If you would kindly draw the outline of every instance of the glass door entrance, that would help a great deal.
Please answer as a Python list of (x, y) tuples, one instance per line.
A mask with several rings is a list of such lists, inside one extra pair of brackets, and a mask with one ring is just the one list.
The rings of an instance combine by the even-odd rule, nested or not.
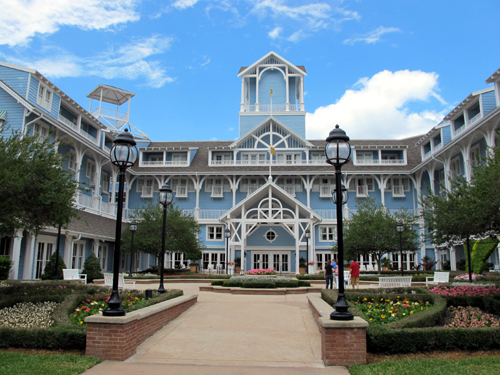
[(289, 254), (280, 252), (258, 252), (253, 252), (252, 257), (252, 269), (266, 269), (271, 268), (278, 272), (289, 272)]

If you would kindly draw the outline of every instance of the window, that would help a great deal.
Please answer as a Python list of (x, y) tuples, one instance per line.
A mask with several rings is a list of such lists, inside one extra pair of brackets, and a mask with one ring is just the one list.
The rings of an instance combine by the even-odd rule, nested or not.
[(450, 166), (450, 172), (451, 178), (455, 178), (462, 174), (461, 170), (460, 159), (459, 157), (452, 159)]
[(242, 164), (266, 164), (266, 160), (267, 158), (266, 153), (246, 153), (241, 155)]
[(9, 258), (10, 258), (11, 238), (9, 237), (2, 237), (0, 243), (0, 256), (5, 256)]
[(137, 180), (136, 191), (137, 192), (141, 193), (141, 197), (144, 198), (152, 198), (154, 192), (158, 191), (158, 185), (153, 178), (140, 178)]
[(36, 271), (35, 278), (37, 279), (41, 278), (45, 267), (48, 262), (49, 261), (53, 251), (55, 243), (55, 239), (53, 240), (42, 240), (38, 241), (37, 256), (36, 267)]
[(34, 126), (34, 135), (38, 135), (38, 138), (42, 141), (44, 141), (47, 137), (49, 133), (49, 129), (48, 126), (37, 123), (35, 123)]
[(95, 185), (96, 175), (96, 166), (94, 162), (89, 160), (87, 162), (86, 175), (89, 179), (89, 184), (91, 185)]
[(328, 226), (319, 226), (319, 241), (322, 242), (331, 242), (336, 240), (336, 234), (337, 236), (336, 230), (336, 226), (334, 225), (330, 225)]
[(179, 154), (181, 153), (176, 153), (178, 154), (173, 154), (172, 157), (173, 165), (182, 165), (186, 163), (187, 159), (187, 155), (185, 153)]
[(101, 175), (101, 194), (109, 194), (109, 174), (106, 172), (102, 172)]
[[(324, 269), (328, 261), (335, 262), (337, 262), (337, 253), (333, 254), (330, 251), (329, 253), (316, 253), (316, 255), (317, 269), (320, 270)], [(333, 259), (332, 260), (332, 255), (333, 255)]]
[(301, 153), (279, 153), (276, 158), (278, 162), (278, 164), (300, 164), (301, 160), (302, 160)]
[(77, 269), (82, 270), (83, 268), (83, 260), (85, 244), (86, 243), (74, 243), (73, 248), (71, 264), (72, 264), (72, 269)]
[(45, 86), (39, 83), (39, 87), (37, 100), (37, 104), (43, 108), (50, 112), (52, 103), (52, 94), (54, 93)]
[(108, 249), (108, 245), (104, 244), (103, 245), (99, 245), (98, 250), (98, 257), (102, 272), (107, 271)]
[(357, 164), (369, 164), (373, 163), (373, 152), (362, 152), (358, 151), (356, 154), (356, 158)]
[(315, 152), (311, 153), (311, 160), (313, 164), (320, 164), (325, 162), (326, 158), (324, 152)]
[(207, 241), (219, 241), (223, 239), (223, 226), (207, 226)]
[(349, 188), (350, 191), (356, 191), (356, 196), (359, 197), (368, 197), (369, 193), (369, 192), (373, 192), (374, 190), (373, 178), (355, 178), (350, 181)]
[(229, 164), (230, 164), (231, 160), (232, 160), (231, 155), (230, 153), (214, 153), (214, 159), (213, 157), (214, 164), (222, 165)]
[(267, 238), (265, 239), (271, 243), (276, 240), (278, 236), (275, 231), (271, 230), (270, 230), (268, 231), (267, 231), (264, 237)]
[(225, 255), (224, 253), (216, 252), (204, 252), (202, 256), (202, 265), (203, 269), (208, 269), (210, 265), (213, 270), (216, 270), (219, 264), (221, 269), (224, 269), (225, 263)]
[(480, 164), (481, 160), (480, 150), (479, 145), (477, 145), (472, 148), (471, 147), (470, 158), (470, 162), (471, 166), (476, 166)]
[(74, 149), (70, 149), (70, 150), (67, 155), (68, 159), (68, 169), (74, 171), (76, 171), (77, 167), (76, 159), (76, 155)]

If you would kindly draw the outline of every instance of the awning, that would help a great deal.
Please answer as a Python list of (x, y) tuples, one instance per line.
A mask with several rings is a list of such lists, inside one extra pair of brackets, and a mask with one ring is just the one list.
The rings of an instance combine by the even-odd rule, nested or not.
[(6, 115), (7, 111), (5, 110), (0, 110), (0, 120), (4, 120), (5, 122), (6, 118)]

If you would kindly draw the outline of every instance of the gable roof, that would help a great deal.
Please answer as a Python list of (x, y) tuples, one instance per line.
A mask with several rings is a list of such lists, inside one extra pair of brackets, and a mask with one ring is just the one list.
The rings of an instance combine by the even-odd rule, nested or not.
[(496, 81), (500, 80), (500, 69), (498, 69), (484, 82), (488, 83), (486, 84), (493, 83)]
[(289, 128), (284, 124), (275, 118), (271, 115), (244, 135), (232, 143), (229, 147), (233, 148), (238, 146), (239, 143), (243, 142), (247, 139), (253, 135), (260, 129), (264, 127), (272, 121), (277, 125), (288, 132), (293, 136), (299, 140), (299, 141), (304, 143), (306, 147), (314, 147), (311, 143), (301, 136)]
[(269, 188), (273, 192), (273, 196), (277, 196), (281, 201), (287, 203), (292, 206), (299, 206), (300, 211), (308, 213), (311, 218), (318, 223), (322, 221), (322, 218), (304, 204), (289, 194), (283, 189), (276, 185), (271, 176), (264, 185), (263, 185), (252, 194), (248, 196), (223, 214), (219, 219), (219, 221), (223, 221), (228, 220), (232, 213), (240, 211), (242, 207), (252, 205), (269, 196)]
[(101, 89), (102, 91), (102, 101), (120, 106), (126, 102), (131, 98), (135, 96), (135, 94), (131, 92), (111, 86), (102, 84), (100, 84), (86, 96), (95, 100), (101, 100)]
[(288, 65), (292, 69), (296, 71), (296, 73), (306, 76), (307, 75), (306, 70), (304, 66), (297, 66), (291, 63), (273, 51), (271, 51), (260, 59), (251, 65), (247, 67), (241, 67), (237, 77), (250, 73), (257, 65), (263, 64), (267, 64), (272, 65), (277, 63), (272, 60), (273, 58), (283, 64)]

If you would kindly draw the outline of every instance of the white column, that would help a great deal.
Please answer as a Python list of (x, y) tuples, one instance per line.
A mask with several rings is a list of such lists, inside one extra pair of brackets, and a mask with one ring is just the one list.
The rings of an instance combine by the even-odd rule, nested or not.
[(452, 272), (457, 270), (456, 263), (456, 249), (454, 245), (450, 250), (450, 262)]
[(94, 239), (93, 242), (93, 252), (96, 256), (96, 257), (98, 256), (98, 252), (100, 240), (98, 239)]
[(301, 76), (300, 81), (300, 111), (304, 111), (305, 110), (304, 99), (304, 78), (305, 77)]
[(71, 267), (72, 245), (74, 236), (70, 235), (66, 235), (65, 237), (64, 254), (64, 262), (67, 268), (71, 268)]
[(33, 268), (35, 260), (35, 252), (36, 240), (35, 236), (31, 234), (27, 234), (26, 239), (26, 246), (24, 262), (23, 269), (23, 279), (28, 279), (28, 280), (33, 278)]
[(241, 92), (241, 96), (240, 111), (242, 112), (244, 111), (245, 97), (245, 77), (242, 77), (242, 83), (241, 87), (242, 91)]
[(286, 98), (285, 102), (286, 106), (286, 111), (289, 111), (289, 84), (288, 69), (288, 65), (286, 68), (285, 80), (286, 82)]
[(19, 266), (20, 258), (21, 244), (23, 236), (23, 231), (21, 230), (17, 230), (16, 233), (15, 237), (13, 237), (12, 242), (11, 260), (14, 262), (11, 271), (9, 275), (9, 279), (12, 279), (17, 280), (19, 276)]
[(258, 113), (259, 109), (259, 67), (256, 67), (256, 101), (255, 105), (256, 107), (255, 109)]

